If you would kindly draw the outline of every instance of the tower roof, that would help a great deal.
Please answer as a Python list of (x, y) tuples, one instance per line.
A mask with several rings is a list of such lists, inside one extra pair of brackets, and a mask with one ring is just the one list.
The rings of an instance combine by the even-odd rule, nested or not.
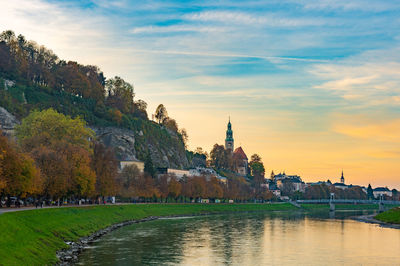
[(248, 160), (248, 159), (245, 153), (242, 148), (243, 147), (240, 147), (236, 148), (233, 154), (234, 157), (238, 159)]
[(233, 139), (233, 133), (231, 125), (230, 119), (229, 117), (229, 121), (227, 126), (226, 137), (226, 141), (231, 141), (232, 143)]

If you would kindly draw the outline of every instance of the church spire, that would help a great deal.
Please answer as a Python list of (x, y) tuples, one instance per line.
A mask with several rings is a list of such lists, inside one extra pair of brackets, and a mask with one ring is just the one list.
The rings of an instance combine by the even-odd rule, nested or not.
[(230, 120), (230, 116), (229, 115), (229, 119), (227, 127), (225, 143), (225, 149), (229, 149), (232, 153), (234, 149), (234, 143), (232, 127)]
[(343, 183), (343, 185), (345, 181), (344, 177), (343, 170), (342, 168), (341, 180), (340, 178), (341, 183)]

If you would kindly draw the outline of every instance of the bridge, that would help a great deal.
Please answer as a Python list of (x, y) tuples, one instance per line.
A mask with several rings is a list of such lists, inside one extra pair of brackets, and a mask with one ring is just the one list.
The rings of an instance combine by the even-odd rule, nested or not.
[(297, 200), (296, 203), (301, 204), (328, 204), (332, 202), (332, 203), (337, 204), (378, 204), (382, 202), (383, 204), (388, 205), (400, 205), (400, 201), (395, 201), (381, 200), (383, 201), (377, 200), (363, 200), (343, 199), (332, 199), (334, 200), (326, 199), (319, 199), (317, 200)]
[(383, 212), (385, 210), (384, 205), (400, 205), (400, 201), (395, 201), (383, 200), (383, 196), (381, 195), (379, 200), (367, 200), (345, 199), (335, 199), (334, 197), (334, 193), (331, 193), (330, 198), (330, 199), (307, 200), (298, 200), (295, 202), (297, 205), (302, 204), (329, 204), (330, 206), (330, 211), (335, 211), (335, 204), (377, 204), (379, 207), (379, 212)]

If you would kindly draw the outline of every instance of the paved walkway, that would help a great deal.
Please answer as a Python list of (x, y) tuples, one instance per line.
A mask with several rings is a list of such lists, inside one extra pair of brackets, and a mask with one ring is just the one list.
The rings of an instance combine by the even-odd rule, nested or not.
[[(91, 204), (87, 205), (72, 205), (54, 206), (46, 206), (42, 208), (38, 207), (37, 209), (35, 206), (24, 207), (18, 208), (0, 208), (0, 215), (4, 213), (10, 212), (25, 211), (38, 209), (42, 209), (61, 208), (82, 207), (99, 206), (104, 206), (104, 204), (99, 205), (97, 204)], [(128, 203), (119, 203), (115, 204), (105, 204), (108, 205), (121, 205), (130, 204)]]

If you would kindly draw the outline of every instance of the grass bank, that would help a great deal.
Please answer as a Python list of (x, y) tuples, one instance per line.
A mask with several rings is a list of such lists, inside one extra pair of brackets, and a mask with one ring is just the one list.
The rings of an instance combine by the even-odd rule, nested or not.
[(396, 207), (398, 208), (394, 208), (379, 214), (376, 217), (375, 215), (375, 219), (386, 223), (395, 224), (400, 224), (400, 207)]
[(0, 214), (0, 265), (35, 265), (52, 264), (57, 261), (56, 255), (56, 251), (67, 247), (64, 241), (75, 241), (82, 237), (90, 235), (99, 230), (119, 222), (136, 219), (142, 219), (151, 216), (186, 215), (193, 214), (228, 212), (249, 211), (266, 211), (293, 210), (297, 208), (289, 204), (220, 204), (216, 205), (198, 204), (142, 204), (138, 205), (96, 206), (89, 207), (41, 209)]

